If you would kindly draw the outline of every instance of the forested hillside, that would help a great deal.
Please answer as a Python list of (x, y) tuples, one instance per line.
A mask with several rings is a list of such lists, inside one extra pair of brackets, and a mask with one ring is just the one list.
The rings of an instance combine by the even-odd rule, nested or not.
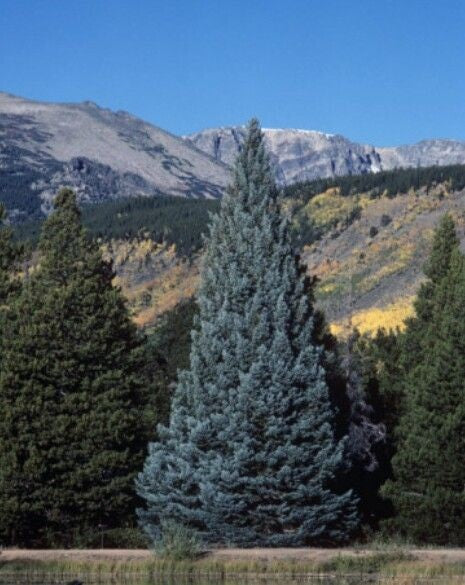
[[(401, 326), (404, 318), (411, 313), (412, 300), (422, 279), (422, 265), (426, 257), (434, 226), (443, 213), (450, 212), (456, 220), (459, 236), (463, 234), (465, 203), (465, 166), (456, 166), (400, 170), (308, 182), (287, 187), (285, 191), (285, 210), (291, 214), (293, 242), (307, 264), (309, 273), (317, 276), (319, 280), (316, 290), (318, 304), (325, 310), (336, 331), (348, 331), (352, 323), (365, 331), (375, 331), (378, 326)], [(83, 206), (83, 222), (93, 237), (98, 238), (105, 253), (114, 259), (118, 282), (129, 299), (136, 321), (142, 325), (152, 325), (158, 316), (184, 298), (188, 298), (196, 290), (202, 242), (210, 213), (216, 213), (220, 206), (217, 201), (159, 197), (149, 198), (141, 197)], [(40, 222), (26, 222), (15, 227), (18, 239), (30, 241), (33, 246), (40, 228)]]
[[(219, 208), (219, 202), (215, 200), (184, 199), (171, 197), (136, 197), (96, 204), (82, 206), (82, 220), (92, 237), (105, 241), (126, 239), (130, 240), (140, 237), (149, 238), (156, 244), (175, 245), (178, 256), (189, 257), (199, 250), (202, 244), (202, 235), (206, 230), (210, 212), (216, 212)], [(37, 241), (43, 220), (21, 223), (15, 226), (16, 237), (22, 241), (28, 241), (33, 247)]]

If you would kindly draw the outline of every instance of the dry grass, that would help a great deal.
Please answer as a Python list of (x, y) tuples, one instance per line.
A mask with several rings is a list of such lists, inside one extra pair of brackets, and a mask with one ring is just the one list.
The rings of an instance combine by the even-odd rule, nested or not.
[(378, 548), (352, 549), (221, 549), (210, 552), (193, 561), (172, 561), (159, 558), (145, 550), (97, 550), (35, 551), (13, 550), (4, 551), (0, 558), (0, 578), (13, 575), (36, 580), (46, 578), (50, 583), (78, 577), (105, 581), (110, 577), (127, 580), (137, 580), (170, 575), (198, 577), (210, 576), (223, 579), (236, 576), (251, 577), (262, 576), (275, 577), (346, 576), (377, 575), (381, 580), (396, 579), (396, 584), (409, 585), (422, 578), (450, 578), (457, 582), (465, 578), (465, 549), (415, 549), (406, 547), (384, 546), (382, 551)]
[(112, 258), (117, 275), (114, 281), (115, 285), (120, 286), (124, 295), (127, 299), (133, 318), (137, 325), (144, 327), (152, 325), (160, 315), (173, 308), (181, 301), (192, 296), (197, 291), (199, 280), (199, 258), (195, 257), (191, 262), (185, 261), (176, 256), (175, 247), (157, 243), (146, 237), (129, 240), (112, 240), (101, 245), (105, 258)]

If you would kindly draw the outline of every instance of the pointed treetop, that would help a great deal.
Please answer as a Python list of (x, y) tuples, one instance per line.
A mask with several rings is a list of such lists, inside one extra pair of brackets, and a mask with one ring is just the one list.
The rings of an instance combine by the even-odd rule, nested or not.
[(54, 200), (54, 208), (56, 209), (68, 207), (75, 207), (77, 204), (76, 200), (76, 196), (73, 190), (69, 188), (62, 188), (57, 195)]
[(268, 158), (265, 152), (263, 141), (264, 137), (261, 128), (259, 120), (253, 117), (248, 123), (246, 127), (246, 133), (245, 140), (237, 160), (239, 164), (253, 163), (253, 160), (258, 157), (262, 160), (268, 162)]
[(453, 250), (459, 246), (459, 240), (456, 233), (455, 224), (450, 214), (446, 214), (441, 219), (435, 231), (431, 254), (424, 268), (425, 275), (434, 283), (439, 283), (446, 274), (449, 268), (451, 257)]
[(245, 143), (246, 146), (251, 149), (255, 147), (255, 149), (259, 147), (263, 139), (263, 134), (261, 130), (261, 126), (259, 120), (255, 117), (250, 119), (247, 125), (247, 135)]
[(234, 180), (228, 192), (239, 194), (248, 204), (252, 208), (261, 202), (264, 204), (277, 199), (278, 191), (275, 184), (273, 173), (271, 169), (269, 157), (265, 149), (264, 138), (259, 121), (255, 118), (252, 118), (247, 125), (244, 143), (238, 156), (234, 168)]

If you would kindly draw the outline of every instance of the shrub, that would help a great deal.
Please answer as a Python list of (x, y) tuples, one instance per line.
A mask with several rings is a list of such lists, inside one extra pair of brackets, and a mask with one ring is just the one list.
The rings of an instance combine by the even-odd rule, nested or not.
[(392, 218), (388, 215), (387, 214), (383, 214), (381, 217), (380, 224), (382, 227), (386, 227), (388, 225), (392, 222)]
[(200, 543), (194, 530), (181, 524), (171, 520), (162, 521), (161, 528), (161, 535), (159, 540), (155, 545), (155, 551), (161, 557), (177, 561), (193, 559), (200, 554)]

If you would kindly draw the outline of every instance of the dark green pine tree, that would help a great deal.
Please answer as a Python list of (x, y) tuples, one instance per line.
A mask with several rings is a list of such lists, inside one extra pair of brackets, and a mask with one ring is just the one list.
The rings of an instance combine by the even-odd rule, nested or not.
[(5, 225), (6, 215), (4, 207), (0, 203), (0, 325), (3, 330), (2, 320), (6, 317), (8, 305), (11, 299), (11, 295), (17, 294), (20, 288), (20, 281), (14, 274), (14, 269), (21, 256), (22, 251), (20, 247), (13, 242), (12, 237), (12, 231), (10, 227)]
[(155, 541), (159, 536), (161, 523), (168, 519), (196, 528), (205, 541), (242, 545), (288, 546), (344, 542), (358, 525), (355, 499), (350, 491), (338, 491), (338, 479), (343, 461), (344, 441), (335, 439), (334, 415), (322, 365), (322, 348), (313, 344), (314, 316), (290, 241), (288, 220), (280, 214), (280, 196), (273, 181), (258, 122), (254, 119), (249, 125), (246, 141), (236, 163), (233, 185), (222, 201), (220, 214), (212, 218), (199, 297), (199, 318), (193, 338), (189, 369), (182, 373), (174, 396), (169, 427), (160, 429), (160, 442), (151, 444), (144, 469), (138, 480), (138, 492), (145, 499), (146, 508), (140, 511), (141, 524)]
[(349, 449), (352, 453), (353, 462), (349, 475), (351, 482), (360, 499), (362, 519), (374, 529), (378, 528), (380, 520), (392, 516), (392, 504), (379, 494), (380, 487), (392, 476), (391, 461), (394, 452), (393, 432), (398, 423), (403, 393), (401, 386), (401, 378), (403, 371), (400, 366), (401, 345), (399, 341), (400, 331), (386, 331), (380, 328), (374, 337), (356, 332), (348, 339), (348, 353), (351, 364), (349, 363), (348, 387), (354, 386), (360, 401), (351, 401), (352, 405), (351, 411), (355, 420), (355, 433), (349, 429)]
[(153, 388), (151, 395), (156, 418), (164, 424), (168, 424), (171, 399), (176, 383), (178, 371), (188, 367), (191, 343), (191, 332), (197, 312), (197, 305), (193, 297), (180, 302), (172, 309), (164, 313), (157, 321), (156, 325), (147, 335), (147, 361), (146, 366), (149, 371), (149, 379), (153, 380)]
[(407, 378), (404, 412), (397, 431), (398, 449), (393, 459), (393, 480), (387, 483), (383, 491), (393, 502), (396, 516), (387, 523), (390, 528), (417, 542), (465, 546), (465, 323), (464, 314), (465, 292), (465, 258), (456, 248), (451, 255), (448, 272), (444, 275), (430, 300), (431, 322), (424, 345), (428, 350), (410, 372)]
[(421, 286), (414, 304), (415, 316), (407, 321), (407, 329), (400, 339), (402, 347), (400, 366), (408, 373), (416, 363), (421, 360), (423, 350), (430, 351), (424, 342), (428, 339), (425, 335), (425, 331), (429, 329), (433, 311), (434, 298), (438, 287), (448, 271), (453, 251), (459, 247), (459, 241), (456, 234), (454, 221), (450, 215), (446, 214), (441, 220), (435, 231), (432, 248), (429, 258), (424, 267), (424, 272), (427, 279)]
[(84, 544), (98, 533), (99, 524), (109, 529), (130, 523), (136, 502), (133, 484), (136, 470), (142, 465), (147, 437), (144, 427), (143, 347), (120, 292), (112, 286), (113, 273), (111, 264), (103, 260), (97, 244), (89, 240), (82, 226), (74, 194), (65, 188), (55, 199), (55, 211), (44, 224), (39, 246), (41, 263), (25, 284), (20, 298), (13, 307), (3, 346), (3, 366), (0, 379), (0, 404), (3, 415), (0, 425), (0, 524), (4, 539), (12, 543), (60, 545)]

